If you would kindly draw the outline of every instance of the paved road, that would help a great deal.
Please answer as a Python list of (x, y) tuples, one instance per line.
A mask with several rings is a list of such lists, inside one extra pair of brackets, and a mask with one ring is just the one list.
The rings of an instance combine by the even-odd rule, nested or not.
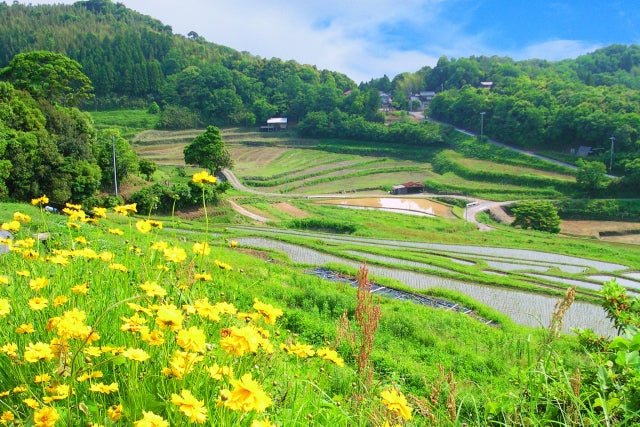
[[(560, 161), (555, 159), (540, 155), (528, 150), (518, 148), (492, 139), (487, 138), (487, 141), (493, 144), (516, 152), (543, 160), (548, 162), (566, 167), (573, 170), (579, 169), (576, 165)], [(447, 123), (439, 121), (429, 117), (425, 117), (422, 112), (410, 112), (411, 115), (417, 118), (422, 118), (437, 123), (447, 125)], [(459, 132), (471, 136), (476, 137), (479, 135), (464, 129), (454, 127), (455, 130)], [(610, 178), (617, 178), (613, 175), (607, 174), (606, 176)]]

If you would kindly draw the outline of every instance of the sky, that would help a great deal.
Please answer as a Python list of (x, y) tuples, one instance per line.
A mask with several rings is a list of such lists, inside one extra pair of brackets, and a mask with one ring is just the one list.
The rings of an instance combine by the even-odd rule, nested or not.
[[(343, 73), (358, 83), (387, 75), (391, 79), (401, 72), (414, 72), (426, 66), (434, 67), (441, 56), (456, 58), (485, 55), (507, 56), (517, 60), (536, 58), (554, 61), (576, 57), (615, 43), (628, 45), (640, 43), (640, 0), (269, 0), (118, 0), (127, 7), (157, 19), (172, 27), (174, 33), (185, 35), (193, 31), (208, 41), (269, 59), (274, 57)], [(73, 4), (73, 0), (36, 1), (30, 4)]]

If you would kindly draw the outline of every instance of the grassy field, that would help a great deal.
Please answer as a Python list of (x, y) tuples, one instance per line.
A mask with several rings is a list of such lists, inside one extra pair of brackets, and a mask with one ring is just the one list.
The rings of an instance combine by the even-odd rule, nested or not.
[[(118, 419), (129, 424), (151, 417), (150, 412), (173, 425), (208, 422), (223, 426), (250, 426), (255, 421), (268, 420), (276, 425), (298, 425), (379, 426), (407, 421), (407, 425), (456, 425), (503, 417), (511, 394), (537, 390), (529, 381), (514, 388), (514, 382), (523, 375), (536, 375), (531, 355), (548, 354), (543, 343), (548, 332), (515, 326), (498, 313), (484, 312), (501, 321), (501, 328), (490, 327), (468, 316), (387, 299), (380, 301), (381, 318), (369, 358), (375, 372), (372, 380), (359, 364), (360, 344), (368, 335), (356, 322), (357, 293), (350, 285), (328, 282), (309, 275), (280, 256), (231, 245), (232, 235), (219, 230), (207, 235), (200, 220), (188, 233), (171, 230), (172, 218), (162, 219), (147, 229), (145, 216), (124, 217), (111, 211), (94, 224), (81, 222), (76, 210), (69, 216), (47, 214), (30, 205), (5, 205), (0, 215), (0, 222), (10, 222), (15, 210), (31, 216), (16, 232), (13, 251), (0, 258), (3, 268), (0, 314), (6, 324), (0, 340), (3, 416), (27, 425), (47, 415), (63, 424), (86, 423), (114, 425)], [(552, 345), (568, 369), (589, 363), (573, 337), (563, 336)], [(380, 224), (380, 234), (401, 237), (393, 214), (377, 213), (354, 220)], [(407, 399), (401, 408), (412, 412), (405, 420), (395, 406), (383, 403), (390, 389)], [(337, 219), (354, 217), (347, 210), (307, 204), (310, 212), (329, 211)], [(47, 242), (28, 240), (36, 232), (49, 232)], [(243, 385), (253, 398), (239, 405)], [(438, 384), (443, 394), (434, 394), (431, 384)], [(549, 402), (538, 394), (535, 406)], [(438, 220), (433, 222), (453, 226), (454, 222)], [(63, 341), (66, 351), (56, 351)]]
[(145, 110), (110, 110), (108, 111), (92, 111), (91, 115), (97, 128), (100, 129), (116, 126), (120, 128), (124, 137), (130, 138), (142, 131), (155, 128), (159, 118), (159, 114), (150, 114)]

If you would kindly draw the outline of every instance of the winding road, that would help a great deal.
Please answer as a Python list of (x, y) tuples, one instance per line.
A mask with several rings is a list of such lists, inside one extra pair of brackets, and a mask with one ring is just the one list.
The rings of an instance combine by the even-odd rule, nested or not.
[[(353, 198), (353, 195), (346, 196), (341, 194), (305, 195), (292, 193), (285, 195), (278, 193), (263, 192), (244, 186), (231, 170), (223, 168), (222, 173), (234, 189), (254, 194), (266, 196), (277, 197), (314, 199), (321, 198)], [(476, 217), (478, 213), (513, 203), (513, 201), (499, 202), (477, 199), (473, 200), (478, 203), (465, 209), (465, 220), (476, 225), (480, 231), (489, 231), (494, 228), (478, 221)], [(242, 215), (249, 217), (259, 222), (267, 222), (271, 220), (251, 212), (231, 200), (230, 201), (232, 208)], [(453, 198), (469, 199), (467, 196), (443, 195), (424, 193), (419, 196), (410, 196), (413, 197), (436, 198), (444, 197)], [(405, 196), (400, 196), (386, 195), (383, 197), (400, 198), (408, 198)], [(367, 195), (358, 194), (358, 197), (367, 197)], [(370, 197), (380, 197), (378, 194)]]

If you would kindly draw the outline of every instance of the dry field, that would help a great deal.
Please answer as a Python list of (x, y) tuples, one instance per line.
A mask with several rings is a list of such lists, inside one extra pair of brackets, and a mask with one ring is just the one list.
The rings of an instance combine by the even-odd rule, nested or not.
[[(597, 238), (608, 241), (640, 244), (640, 223), (634, 222), (595, 221), (570, 220), (561, 222), (561, 233), (568, 235), (581, 236)], [(619, 235), (608, 236), (599, 234), (608, 232), (619, 233)]]

